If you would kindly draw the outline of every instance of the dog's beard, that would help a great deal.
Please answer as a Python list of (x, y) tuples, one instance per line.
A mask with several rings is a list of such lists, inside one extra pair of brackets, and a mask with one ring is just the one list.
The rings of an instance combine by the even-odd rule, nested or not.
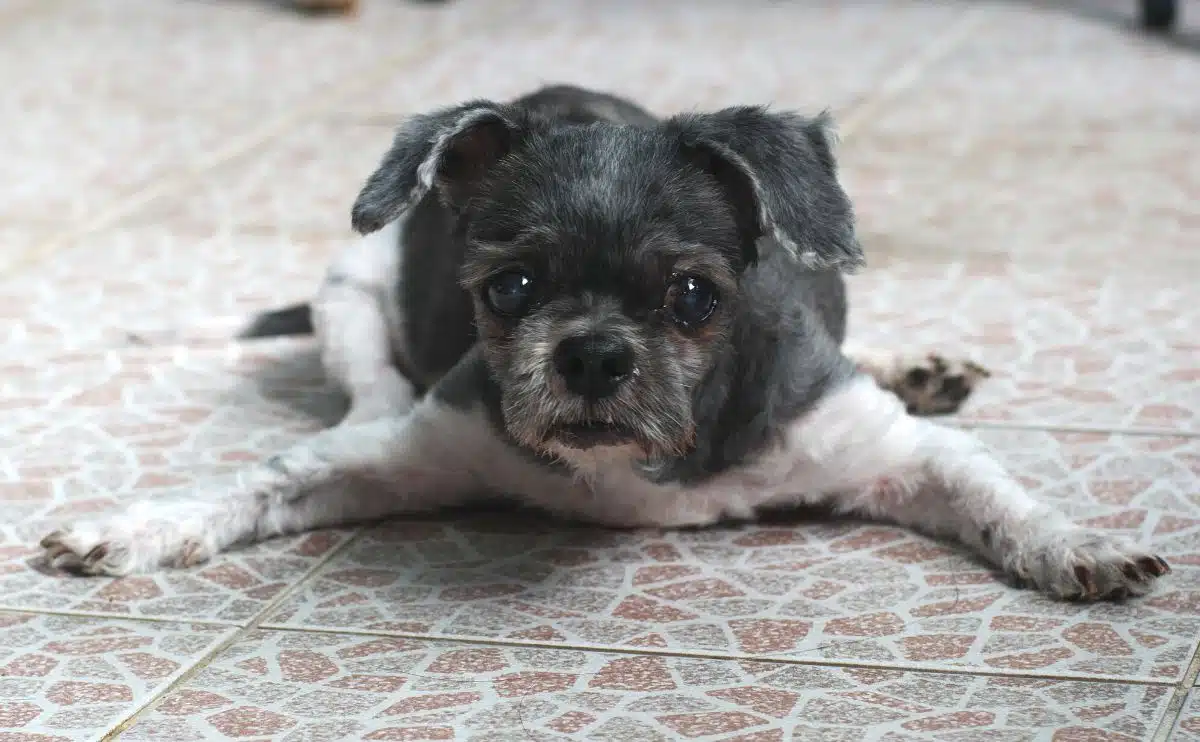
[(689, 396), (680, 384), (670, 382), (652, 385), (635, 382), (609, 399), (591, 402), (556, 391), (547, 373), (539, 372), (513, 379), (502, 385), (502, 406), (505, 424), (509, 434), (520, 444), (534, 451), (559, 458), (571, 458), (574, 453), (587, 451), (595, 454), (606, 449), (628, 449), (637, 453), (638, 458), (649, 461), (682, 455), (693, 446), (694, 427)]

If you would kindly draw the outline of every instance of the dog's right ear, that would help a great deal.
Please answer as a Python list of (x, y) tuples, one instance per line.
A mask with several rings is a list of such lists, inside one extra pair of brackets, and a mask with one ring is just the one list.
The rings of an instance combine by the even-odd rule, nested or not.
[(378, 230), (398, 217), (431, 189), (436, 189), (443, 202), (452, 207), (464, 205), (476, 191), (493, 165), (511, 151), (522, 127), (510, 107), (484, 100), (478, 100), (411, 118), (401, 125), (379, 167), (370, 177), (354, 203), (352, 211), (352, 227), (364, 235)]

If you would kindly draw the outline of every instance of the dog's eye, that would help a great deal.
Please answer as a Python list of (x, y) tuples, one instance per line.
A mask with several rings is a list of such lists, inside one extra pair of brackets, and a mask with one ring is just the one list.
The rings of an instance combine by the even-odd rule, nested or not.
[(526, 274), (519, 271), (507, 271), (492, 278), (485, 287), (485, 295), (488, 306), (497, 314), (510, 317), (519, 317), (527, 312), (533, 300), (533, 280)]
[(675, 321), (686, 327), (696, 327), (709, 319), (715, 310), (718, 302), (718, 290), (709, 280), (693, 276), (678, 276), (669, 285), (665, 302), (665, 306), (670, 312)]

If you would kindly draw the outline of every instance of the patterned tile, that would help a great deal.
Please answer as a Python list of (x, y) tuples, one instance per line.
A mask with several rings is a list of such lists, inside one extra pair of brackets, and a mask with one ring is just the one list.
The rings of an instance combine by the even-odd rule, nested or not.
[(1194, 285), (1123, 272), (1096, 276), (1032, 265), (908, 256), (869, 269), (850, 280), (851, 337), (865, 343), (937, 350), (946, 355), (972, 357), (995, 372), (966, 404), (961, 416), (972, 419), (1046, 425), (1070, 424), (1111, 428), (1137, 427), (1200, 433), (1200, 343), (1200, 291)]
[(180, 234), (163, 225), (138, 228), (116, 229), (80, 238), (76, 244), (9, 277), (0, 277), (0, 348), (16, 353), (26, 350), (122, 348), (141, 342), (158, 343), (178, 339), (202, 340), (229, 339), (252, 313), (312, 297), (331, 256), (345, 241), (335, 239), (299, 240), (283, 234), (257, 235), (221, 231), (204, 235)]
[(413, 521), (371, 531), (324, 567), (318, 578), (290, 598), (269, 622), (294, 627), (320, 627), (601, 646), (648, 647), (722, 654), (872, 663), (901, 667), (978, 668), (996, 671), (1115, 676), (1167, 680), (1180, 678), (1200, 635), (1200, 568), (1200, 528), (1200, 442), (1193, 440), (986, 430), (982, 436), (1037, 495), (1060, 506), (1079, 521), (1158, 544), (1179, 567), (1154, 596), (1144, 600), (1102, 605), (1065, 604), (1004, 585), (991, 571), (959, 550), (886, 526), (820, 521), (681, 532), (625, 532), (569, 528), (560, 524), (490, 516), (461, 522)]
[(508, 648), (333, 634), (255, 632), (229, 649), (132, 726), (121, 739), (187, 742), (218, 738), (354, 740), (635, 740), (653, 742), (687, 739), (749, 742), (953, 739), (1041, 739), (1045, 729), (1056, 729), (1055, 740), (1143, 740), (1152, 734), (1170, 696), (1169, 687), (1054, 680), (934, 675), (875, 669), (847, 669), (560, 650)]
[[(1158, 270), (1167, 286), (1177, 286), (1179, 274), (1163, 265), (1200, 270), (1193, 239), (1200, 222), (1200, 163), (1193, 155), (1194, 132), (1200, 117), (1200, 99), (1191, 93), (1200, 71), (1200, 56), (1134, 33), (1097, 6), (1097, 18), (1084, 3), (1052, 3), (1033, 13), (1026, 3), (995, 3), (974, 37), (924, 73), (915, 85), (852, 136), (843, 151), (843, 170), (858, 210), (869, 248), (950, 259), (965, 254), (1016, 255), (1034, 269), (1057, 263), (1134, 273)], [(1127, 17), (1137, 3), (1121, 2)]]
[(843, 3), (703, 2), (684, 5), (635, 3), (630, 0), (594, 4), (585, 0), (531, 0), (512, 4), (513, 12), (481, 33), (461, 36), (424, 59), (419, 77), (396, 75), (391, 84), (350, 103), (344, 110), (365, 115), (397, 115), (477, 97), (510, 98), (548, 81), (571, 82), (625, 94), (662, 113), (746, 103), (773, 103), (812, 110), (847, 108), (875, 90), (905, 61), (961, 17), (962, 8), (937, 3), (905, 2)]
[(392, 142), (394, 126), (383, 123), (367, 124), (350, 119), (329, 116), (296, 129), (253, 156), (244, 158), (210, 171), (188, 190), (156, 202), (127, 222), (139, 225), (167, 225), (178, 232), (241, 234), (282, 234), (302, 238), (318, 235), (351, 236), (350, 209), (356, 196)]
[(196, 166), (208, 155), (264, 122), (326, 90), (335, 93), (364, 80), (364, 73), (403, 53), (415, 60), (441, 36), (460, 33), (498, 12), (476, 3), (439, 12), (420, 3), (396, 2), (369, 3), (362, 18), (338, 22), (317, 22), (266, 2), (158, 2), (154, 0), (86, 0), (61, 4), (57, 11), (38, 14), (11, 28), (0, 29), (0, 83), (6, 91), (0, 114), (8, 123), (0, 157), (21, 178), (6, 178), (0, 193), (0, 217), (60, 221), (78, 219), (155, 180)]
[(45, 241), (55, 233), (55, 226), (46, 224), (22, 224), (0, 223), (0, 276), (6, 271), (18, 269), (23, 266), (26, 256), (34, 254)]
[(228, 629), (203, 625), (156, 622), (108, 621), (81, 618), (0, 612), (0, 739), (13, 742), (77, 742), (100, 739), (107, 730), (153, 698), (232, 632)]
[(1200, 742), (1200, 691), (1192, 690), (1189, 694), (1169, 738), (1173, 742)]
[[(937, 5), (894, 3), (885, 19), (876, 9), (754, 2), (689, 4), (686, 15), (673, 5), (640, 6), (635, 14), (626, 2), (598, 5), (533, 0), (482, 33), (460, 35), (424, 60), (420, 75), (396, 74), (382, 91), (373, 89), (338, 113), (297, 130), (261, 154), (208, 173), (196, 189), (159, 204), (137, 217), (137, 223), (168, 223), (181, 228), (206, 230), (232, 228), (293, 232), (348, 233), (350, 203), (389, 144), (393, 128), (405, 115), (473, 97), (511, 98), (547, 82), (545, 59), (558, 60), (553, 79), (621, 91), (665, 113), (737, 103), (774, 102), (813, 110), (849, 106), (881, 82), (895, 62), (955, 20), (960, 11)], [(863, 50), (849, 61), (836, 51), (852, 44)], [(694, 60), (686, 66), (675, 63), (682, 55)], [(664, 33), (672, 34), (672, 45), (660, 43)], [(791, 63), (779, 66), (777, 59), (786, 53)]]
[(203, 483), (227, 481), (246, 462), (283, 447), (321, 424), (312, 414), (332, 415), (340, 402), (326, 394), (293, 346), (205, 352), (144, 351), (35, 357), (3, 363), (5, 424), (0, 431), (0, 498), (7, 514), (0, 526), (0, 606), (241, 622), (250, 619), (321, 560), (345, 535), (334, 532), (315, 533), (271, 542), (231, 553), (198, 570), (161, 572), (119, 580), (70, 577), (48, 569), (36, 557), (36, 541), (63, 519), (113, 508), (130, 499), (182, 490)]

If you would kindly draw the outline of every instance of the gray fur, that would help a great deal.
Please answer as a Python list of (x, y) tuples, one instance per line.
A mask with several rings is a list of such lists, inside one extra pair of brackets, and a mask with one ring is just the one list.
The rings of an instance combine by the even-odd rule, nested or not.
[[(602, 418), (629, 427), (648, 458), (647, 475), (659, 480), (696, 480), (737, 465), (758, 452), (787, 424), (855, 370), (838, 348), (845, 334), (845, 293), (839, 270), (861, 263), (849, 202), (838, 184), (824, 116), (813, 119), (749, 107), (658, 120), (628, 101), (576, 88), (555, 85), (506, 104), (478, 100), (415, 118), (400, 129), (391, 148), (355, 203), (354, 224), (364, 232), (385, 224), (418, 194), (403, 235), (402, 313), (406, 320), (408, 373), (419, 386), (458, 406), (486, 403), (492, 418), (513, 443), (539, 455), (556, 424)], [(582, 319), (589, 327), (622, 334), (638, 351), (639, 377), (611, 399), (593, 404), (561, 392), (536, 349), (552, 347)], [(697, 263), (723, 289), (719, 315), (700, 339), (666, 325), (654, 310), (673, 260)], [(516, 323), (497, 321), (479, 298), (487, 277), (514, 263), (530, 266), (554, 289), (537, 311)], [(467, 366), (435, 385), (462, 358)], [(480, 354), (467, 353), (481, 339)]]

